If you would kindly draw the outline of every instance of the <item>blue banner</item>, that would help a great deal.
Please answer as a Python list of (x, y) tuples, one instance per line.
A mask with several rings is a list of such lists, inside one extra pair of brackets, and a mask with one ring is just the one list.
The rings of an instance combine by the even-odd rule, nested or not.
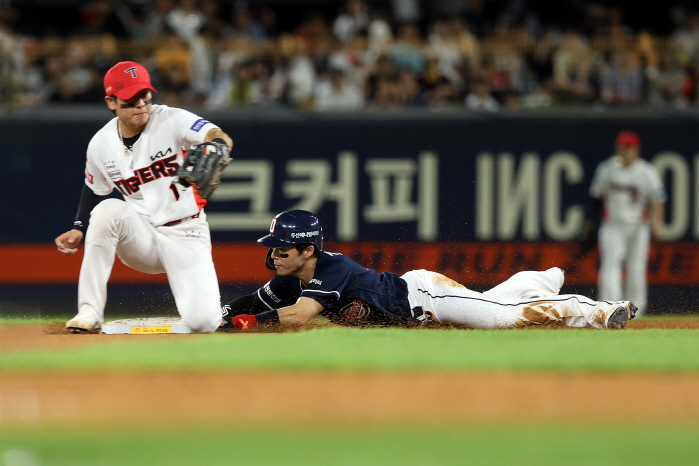
[[(234, 138), (233, 161), (225, 171), (222, 185), (206, 207), (214, 241), (247, 241), (259, 238), (268, 228), (275, 213), (296, 207), (316, 212), (323, 222), (326, 239), (337, 241), (570, 241), (576, 239), (583, 217), (589, 185), (597, 164), (612, 155), (615, 135), (622, 129), (632, 129), (641, 136), (641, 155), (656, 165), (669, 193), (662, 239), (692, 241), (699, 238), (699, 137), (694, 117), (625, 117), (553, 116), (471, 117), (455, 115), (425, 115), (410, 117), (344, 116), (272, 118), (202, 113), (202, 117), (218, 125)], [(102, 119), (5, 119), (0, 126), (5, 162), (0, 238), (4, 242), (47, 242), (71, 226), (82, 187), (85, 152), (90, 138), (112, 116), (106, 109)]]

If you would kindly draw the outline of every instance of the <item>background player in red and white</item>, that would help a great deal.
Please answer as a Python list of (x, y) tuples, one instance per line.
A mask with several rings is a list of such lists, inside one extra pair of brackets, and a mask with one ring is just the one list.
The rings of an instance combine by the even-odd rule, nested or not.
[[(632, 131), (621, 131), (616, 138), (616, 153), (597, 167), (590, 189), (594, 205), (592, 217), (601, 212), (602, 221), (599, 231), (600, 267), (598, 279), (598, 299), (615, 301), (625, 298), (632, 300), (638, 307), (638, 316), (644, 312), (648, 302), (646, 274), (651, 237), (659, 238), (664, 212), (664, 203), (667, 196), (658, 173), (651, 163), (640, 158), (640, 137)], [(626, 272), (625, 290), (622, 284), (622, 268), (625, 264)]]
[(508, 328), (544, 324), (611, 329), (625, 328), (627, 320), (634, 318), (636, 308), (631, 302), (596, 302), (581, 295), (558, 295), (564, 281), (563, 270), (555, 267), (543, 272), (528, 271), (517, 273), (503, 283), (483, 293), (471, 290), (439, 273), (423, 270), (409, 271), (400, 277), (390, 272), (381, 273), (364, 267), (344, 255), (323, 250), (322, 225), (312, 213), (300, 209), (280, 213), (273, 219), (269, 234), (257, 241), (269, 248), (265, 264), (277, 274), (253, 294), (236, 299), (222, 308), (226, 327), (235, 327), (242, 330), (273, 326), (296, 327), (304, 325), (320, 313), (334, 323), (352, 326), (416, 326), (431, 322), (450, 323), (476, 328)]
[[(107, 295), (107, 283), (111, 273), (116, 253), (125, 265), (145, 273), (166, 273), (179, 313), (194, 332), (212, 332), (221, 323), (219, 286), (211, 254), (210, 233), (203, 208), (206, 201), (197, 195), (195, 188), (181, 186), (174, 175), (183, 161), (185, 151), (193, 145), (205, 142), (214, 142), (232, 148), (233, 143), (230, 137), (213, 124), (185, 110), (152, 104), (153, 89), (148, 71), (136, 62), (119, 62), (107, 72), (104, 79), (106, 105), (117, 115), (95, 134), (88, 146), (85, 173), (85, 183), (73, 228), (55, 239), (59, 251), (67, 255), (77, 253), (77, 247), (85, 234), (85, 251), (80, 273), (78, 289), (78, 314), (65, 325), (73, 332), (95, 330), (102, 325)], [(106, 198), (116, 187), (126, 200)]]

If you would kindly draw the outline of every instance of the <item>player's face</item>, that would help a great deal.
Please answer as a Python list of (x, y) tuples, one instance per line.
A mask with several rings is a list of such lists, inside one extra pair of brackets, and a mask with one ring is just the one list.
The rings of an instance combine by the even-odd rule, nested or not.
[(301, 270), (305, 263), (308, 255), (305, 251), (301, 253), (293, 246), (289, 247), (281, 248), (274, 248), (272, 252), (271, 257), (274, 262), (277, 273), (283, 276), (293, 275)]
[(123, 124), (135, 129), (143, 127), (149, 120), (152, 110), (152, 94), (150, 90), (144, 89), (128, 100), (123, 100), (115, 96), (105, 98), (110, 109), (114, 110)]
[(634, 163), (639, 156), (639, 148), (631, 146), (618, 146), (617, 149), (618, 154), (622, 157), (625, 166), (629, 166)]

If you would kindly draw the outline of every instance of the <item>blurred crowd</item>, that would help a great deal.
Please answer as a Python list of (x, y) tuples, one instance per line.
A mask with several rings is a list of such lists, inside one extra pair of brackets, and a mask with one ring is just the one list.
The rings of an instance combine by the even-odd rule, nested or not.
[(487, 112), (509, 109), (581, 104), (685, 108), (697, 106), (697, 66), (699, 62), (699, 10), (672, 9), (674, 30), (664, 35), (626, 25), (623, 10), (592, 1), (575, 2), (566, 19), (552, 23), (543, 13), (527, 8), (527, 1), (435, 0), (426, 16), (425, 3), (418, 0), (365, 1), (349, 0), (332, 14), (310, 10), (295, 24), (280, 20), (277, 9), (243, 1), (203, 0), (176, 0), (134, 1), (94, 0), (81, 4), (72, 34), (28, 34), (20, 31), (21, 13), (11, 7), (0, 8), (0, 104), (6, 107), (61, 102), (69, 103), (98, 102), (104, 98), (102, 81), (105, 71), (119, 60), (134, 60), (150, 69), (159, 102), (176, 106), (201, 105), (217, 109), (249, 106), (280, 107), (334, 111), (418, 107), (441, 108), (452, 107)]

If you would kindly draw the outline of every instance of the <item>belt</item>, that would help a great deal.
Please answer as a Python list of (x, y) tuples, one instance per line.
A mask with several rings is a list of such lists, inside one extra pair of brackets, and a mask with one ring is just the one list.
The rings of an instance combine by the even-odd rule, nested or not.
[(172, 226), (177, 225), (187, 220), (192, 219), (198, 218), (200, 215), (200, 213), (195, 214), (195, 215), (181, 219), (168, 222), (162, 225), (163, 226)]

